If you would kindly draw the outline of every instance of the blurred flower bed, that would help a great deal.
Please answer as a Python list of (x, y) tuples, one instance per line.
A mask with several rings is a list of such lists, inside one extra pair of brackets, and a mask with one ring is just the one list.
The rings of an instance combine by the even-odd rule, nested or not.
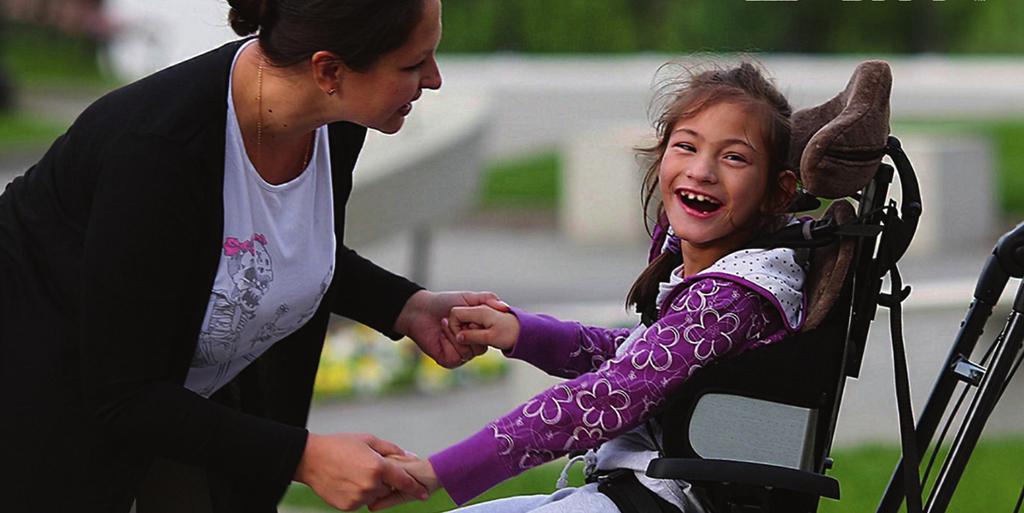
[(497, 350), (491, 350), (456, 369), (445, 369), (421, 352), (408, 337), (396, 342), (359, 323), (334, 320), (331, 324), (322, 353), (314, 387), (314, 399), (319, 400), (377, 397), (390, 394), (414, 392), (439, 392), (465, 385), (493, 381), (505, 375), (508, 366)]

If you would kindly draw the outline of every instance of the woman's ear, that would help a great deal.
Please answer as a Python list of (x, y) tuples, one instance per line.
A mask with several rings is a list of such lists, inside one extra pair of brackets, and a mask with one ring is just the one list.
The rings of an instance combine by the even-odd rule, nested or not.
[(773, 213), (777, 213), (784, 212), (787, 207), (791, 204), (796, 194), (797, 178), (796, 174), (791, 170), (784, 170), (778, 175), (774, 193), (770, 201), (769, 207)]
[(310, 59), (312, 74), (317, 85), (326, 95), (332, 95), (339, 91), (345, 74), (351, 72), (336, 54), (326, 51), (318, 51), (313, 54)]

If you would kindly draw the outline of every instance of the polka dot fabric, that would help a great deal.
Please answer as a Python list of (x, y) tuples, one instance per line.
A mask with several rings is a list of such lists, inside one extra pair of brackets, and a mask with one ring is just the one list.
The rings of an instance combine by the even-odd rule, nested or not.
[(796, 261), (796, 251), (790, 248), (777, 248), (773, 249), (749, 249), (737, 251), (724, 257), (697, 276), (709, 275), (730, 277), (762, 293), (780, 309), (792, 331), (798, 331), (804, 321), (804, 297), (803, 290), (805, 271)]

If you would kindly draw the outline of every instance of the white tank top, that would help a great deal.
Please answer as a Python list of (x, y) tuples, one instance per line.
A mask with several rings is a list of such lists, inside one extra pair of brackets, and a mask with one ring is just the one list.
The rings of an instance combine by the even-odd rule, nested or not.
[[(333, 201), (327, 127), (323, 126), (316, 130), (313, 154), (308, 165), (297, 178), (280, 185), (269, 184), (259, 175), (245, 151), (229, 81), (224, 172), (224, 229), (219, 266), (185, 386), (205, 397), (210, 396), (276, 342), (303, 326), (315, 313), (333, 277), (336, 241), (334, 231)], [(249, 43), (239, 50), (236, 58)]]

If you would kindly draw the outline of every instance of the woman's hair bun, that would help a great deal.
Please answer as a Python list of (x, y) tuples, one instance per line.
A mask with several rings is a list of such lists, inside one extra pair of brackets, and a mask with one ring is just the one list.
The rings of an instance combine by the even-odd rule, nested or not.
[(233, 30), (240, 36), (246, 36), (256, 32), (262, 25), (267, 9), (267, 4), (272, 0), (227, 0), (231, 8), (229, 13), (228, 20)]

